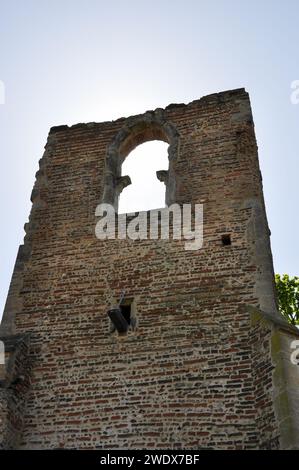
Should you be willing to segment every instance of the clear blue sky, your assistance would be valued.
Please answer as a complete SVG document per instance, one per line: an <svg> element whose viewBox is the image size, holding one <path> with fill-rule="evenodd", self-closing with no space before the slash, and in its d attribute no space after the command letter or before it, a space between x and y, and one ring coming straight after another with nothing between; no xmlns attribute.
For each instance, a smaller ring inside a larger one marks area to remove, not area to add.
<svg viewBox="0 0 299 470"><path fill-rule="evenodd" d="M250 94L255 122L268 218L272 234L272 248L276 272L299 275L298 206L298 187L299 105L290 104L291 82L299 79L299 0L208 0L109 0L25 0L1 1L0 20L0 78L6 89L5 104L0 104L1 200L1 244L0 313L4 303L18 247L24 236L23 225L27 221L31 205L30 194L49 128L54 125L107 120L139 113L175 102L189 102L204 95L229 89L245 87Z"/></svg>

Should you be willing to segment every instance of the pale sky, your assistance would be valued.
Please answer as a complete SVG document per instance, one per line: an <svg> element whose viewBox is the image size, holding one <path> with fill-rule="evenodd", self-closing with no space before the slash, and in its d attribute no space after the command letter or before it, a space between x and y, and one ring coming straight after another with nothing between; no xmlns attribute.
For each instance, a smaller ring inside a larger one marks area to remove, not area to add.
<svg viewBox="0 0 299 470"><path fill-rule="evenodd" d="M109 0L20 0L0 1L0 6L0 133L1 176L0 312L2 311L18 248L24 237L23 225L27 220L31 206L30 195L49 129L55 125L94 121L100 122L140 113L173 103L187 103L208 94L236 88L245 87L250 94L255 124L268 218L272 234L271 238L275 269L279 273L299 274L298 211L298 188L299 104L291 104L291 82L299 79L299 0L208 0ZM148 147L151 154L163 153L163 144L152 143L153 147ZM1 87L5 85L5 103L1 102Z"/></svg>

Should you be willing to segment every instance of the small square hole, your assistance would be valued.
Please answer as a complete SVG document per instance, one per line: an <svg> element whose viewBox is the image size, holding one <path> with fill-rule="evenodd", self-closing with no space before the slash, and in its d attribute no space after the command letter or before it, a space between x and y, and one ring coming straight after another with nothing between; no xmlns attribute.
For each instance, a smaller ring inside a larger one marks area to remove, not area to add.
<svg viewBox="0 0 299 470"><path fill-rule="evenodd" d="M223 234L221 238L222 240L222 245L225 246L231 245L231 236L228 234L224 234L224 236Z"/></svg>
<svg viewBox="0 0 299 470"><path fill-rule="evenodd" d="M126 298L121 301L121 303L117 305L107 311L108 316L110 319L110 333L117 331L121 335L126 334L129 330L134 331L136 328L136 305L133 298Z"/></svg>

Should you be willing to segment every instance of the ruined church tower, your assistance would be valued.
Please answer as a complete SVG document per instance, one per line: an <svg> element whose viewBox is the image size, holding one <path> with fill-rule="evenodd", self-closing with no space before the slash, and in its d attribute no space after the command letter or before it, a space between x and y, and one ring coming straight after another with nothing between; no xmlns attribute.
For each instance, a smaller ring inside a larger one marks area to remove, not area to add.
<svg viewBox="0 0 299 470"><path fill-rule="evenodd" d="M50 131L31 196L32 208L23 245L19 248L0 331L0 338L5 347L5 365L0 367L0 448L11 449L202 449L299 449L299 368L290 361L292 341L299 339L298 331L283 320L277 310L273 277L273 267L252 114L248 95L243 88L207 96L188 104L179 104L110 122L53 127ZM102 201L117 206L118 197L129 181L121 173L122 162L135 147L149 140L163 140L169 144L169 169L157 174L166 189L166 204L203 204L203 246L197 250L185 250L185 240L119 239L100 240L95 236L96 208ZM120 309L129 329L120 333L107 313L124 292L125 296Z"/></svg>

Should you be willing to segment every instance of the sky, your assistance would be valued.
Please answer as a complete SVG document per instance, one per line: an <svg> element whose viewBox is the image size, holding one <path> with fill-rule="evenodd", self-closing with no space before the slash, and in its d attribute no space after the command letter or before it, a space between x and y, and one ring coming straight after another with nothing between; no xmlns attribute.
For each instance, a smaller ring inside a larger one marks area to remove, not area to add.
<svg viewBox="0 0 299 470"><path fill-rule="evenodd" d="M0 254L0 317L4 305L18 247L22 243L24 235L23 225L27 222L31 206L30 196L50 126L94 121L99 122L137 114L173 103L186 103L212 93L243 87L249 92L253 111L269 226L272 233L271 240L275 271L299 276L298 207L298 188L299 104L291 102L291 83L299 79L299 0L208 0L108 0L20 0L0 1L0 192L1 233ZM165 156L165 144L153 142L145 144L150 155L157 154ZM139 157L137 153L132 161L135 166Z"/></svg>
<svg viewBox="0 0 299 470"><path fill-rule="evenodd" d="M138 146L127 156L122 165L122 175L129 175L132 183L122 191L119 198L118 211L119 214L161 208L165 207L165 198L166 188L165 184L157 179L156 174L156 170L168 170L169 165L168 154L168 144L163 141L150 141Z"/></svg>

